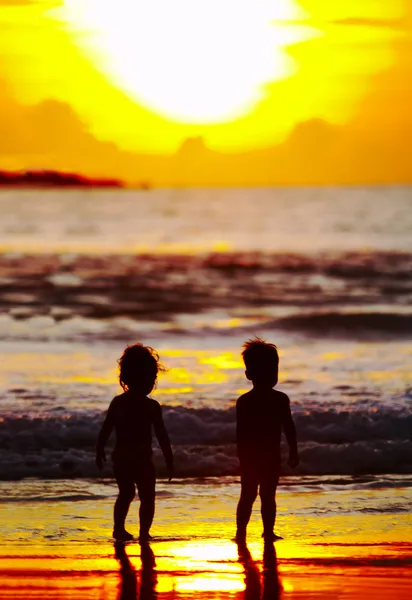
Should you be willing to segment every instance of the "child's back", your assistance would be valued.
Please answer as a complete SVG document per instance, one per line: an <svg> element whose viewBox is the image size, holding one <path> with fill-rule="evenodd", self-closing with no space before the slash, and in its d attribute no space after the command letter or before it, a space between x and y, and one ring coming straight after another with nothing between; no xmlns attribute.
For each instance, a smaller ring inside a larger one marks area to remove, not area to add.
<svg viewBox="0 0 412 600"><path fill-rule="evenodd" d="M259 490L261 501L261 510L264 529L263 535L267 539L276 539L273 529L276 515L275 495L280 473L281 459L281 432L285 433L290 448L289 464L295 467L298 463L298 458L295 427L291 413L289 399L286 394L273 389L277 382L279 358L276 347L259 339L245 342L243 354L247 378L253 382L253 389L239 398L236 405L237 435L237 445L241 476L241 494L237 510L237 529L236 538L239 542L244 540L254 501Z"/></svg>
<svg viewBox="0 0 412 600"><path fill-rule="evenodd" d="M273 467L280 467L280 449L282 429L287 429L291 418L289 398L284 393L271 389L262 389L254 388L239 398L237 402L237 441L239 460L243 462L256 463L256 465L269 463Z"/></svg>
<svg viewBox="0 0 412 600"><path fill-rule="evenodd" d="M161 408L158 402L146 396L139 397L130 390L112 399L107 418L111 421L116 433L116 442L112 457L115 462L122 460L143 462L152 458L152 425L156 433L162 435L164 430L162 419Z"/></svg>
<svg viewBox="0 0 412 600"><path fill-rule="evenodd" d="M140 540L144 542L150 539L149 531L152 523L155 507L155 471L152 461L152 425L154 429L161 448L165 457L170 479L173 472L173 455L168 436L165 428L159 403L147 396L155 386L159 367L157 354L151 348L136 344L126 348L120 360L120 383L124 390L123 394L115 397L111 402L99 435L96 454L96 465L101 469L105 461L105 446L113 430L116 434L116 442L112 456L114 473L119 489L119 494L114 507L114 525L113 536L118 540L127 541L134 537L125 530L125 520L137 486L141 504L139 513L140 521Z"/></svg>

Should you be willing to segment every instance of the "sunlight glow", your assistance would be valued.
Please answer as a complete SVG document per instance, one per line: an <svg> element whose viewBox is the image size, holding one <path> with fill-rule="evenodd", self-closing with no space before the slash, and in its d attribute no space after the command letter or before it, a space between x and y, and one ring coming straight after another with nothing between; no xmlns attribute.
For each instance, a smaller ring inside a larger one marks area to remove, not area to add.
<svg viewBox="0 0 412 600"><path fill-rule="evenodd" d="M62 15L72 28L86 31L88 35L79 37L78 42L98 67L116 86L148 109L173 120L188 123L216 123L232 120L251 111L265 95L265 85L291 76L297 70L294 61L285 52L285 47L302 40L302 29L284 26L290 21L302 18L305 13L291 0L177 0L173 2L166 0L119 0L115 3L99 0L65 0Z"/></svg>
<svg viewBox="0 0 412 600"><path fill-rule="evenodd" d="M0 3L1 114L15 133L18 152L2 152L0 162L6 170L40 166L116 177L132 183L159 185L259 184L272 185L283 180L295 182L316 176L299 155L317 142L325 151L325 162L319 158L321 182L344 178L359 181L360 171L348 167L351 154L355 165L365 162L379 180L386 172L372 154L360 149L365 144L381 143L388 152L389 179L397 180L408 138L399 134L410 121L408 40L407 0L348 0L340 3L317 0L178 0L171 2L164 0L38 0ZM62 252L74 250L72 238L64 237L40 245L24 234L4 238L1 249L46 253L52 248ZM212 243L168 243L163 235L155 251L184 253L209 251ZM137 243L133 241L117 247L108 238L104 252L144 252L154 245L147 240ZM98 253L98 243L83 236L76 244L76 251ZM120 155L107 141L122 150L149 155L137 165L133 155ZM245 169L239 167L238 155L260 148L264 153L245 155ZM214 241L219 253L231 249L224 240ZM39 151L53 143L54 134L59 141L54 151ZM185 140L200 139L200 143L185 146ZM233 153L233 162L220 154ZM167 160L156 160L159 154L167 155ZM273 169L281 155L283 164ZM173 167L168 157L175 154Z"/></svg>
<svg viewBox="0 0 412 600"><path fill-rule="evenodd" d="M223 576L219 576L215 573L211 574L206 574L182 577L177 578L175 589L179 592L229 592L234 593L244 591L244 586L243 577L239 575L226 574Z"/></svg>
<svg viewBox="0 0 412 600"><path fill-rule="evenodd" d="M205 358L200 360L200 364L211 365L216 367L220 369L243 369L243 363L241 359L236 355L232 352L226 352L217 355ZM241 320L235 319L230 320L233 321L239 321Z"/></svg>
<svg viewBox="0 0 412 600"><path fill-rule="evenodd" d="M215 591L238 592L244 590L244 577L242 569L237 560L237 549L234 543L216 543L204 542L200 544L184 544L180 547L175 549L175 558L179 565L179 571L182 572L182 563L189 567L189 574L175 578L175 589L180 592L198 592Z"/></svg>

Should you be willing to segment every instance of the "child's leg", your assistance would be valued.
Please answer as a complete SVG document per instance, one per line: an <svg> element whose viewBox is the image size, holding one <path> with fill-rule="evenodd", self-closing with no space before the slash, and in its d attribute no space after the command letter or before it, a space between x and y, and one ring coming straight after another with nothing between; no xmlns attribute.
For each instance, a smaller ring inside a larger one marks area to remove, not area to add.
<svg viewBox="0 0 412 600"><path fill-rule="evenodd" d="M153 465L151 463L146 465L141 465L138 476L136 481L140 500L139 518L140 522L140 540L143 541L149 539L149 532L153 521L155 509L155 483L156 479L155 472Z"/></svg>
<svg viewBox="0 0 412 600"><path fill-rule="evenodd" d="M251 515L253 504L257 496L258 486L258 477L253 469L243 469L241 475L241 493L237 508L237 513L236 517L237 523L237 530L236 537L241 538L246 536L246 531Z"/></svg>
<svg viewBox="0 0 412 600"><path fill-rule="evenodd" d="M119 536L125 532L125 522L130 505L135 495L135 487L133 473L128 473L126 469L117 467L115 465L114 470L116 479L119 489L119 493L114 506L114 537Z"/></svg>
<svg viewBox="0 0 412 600"><path fill-rule="evenodd" d="M276 502L275 498L277 485L278 485L279 475L272 472L270 473L266 473L262 476L259 493L261 498L261 512L264 532L264 536L269 535L269 536L273 533L276 517Z"/></svg>

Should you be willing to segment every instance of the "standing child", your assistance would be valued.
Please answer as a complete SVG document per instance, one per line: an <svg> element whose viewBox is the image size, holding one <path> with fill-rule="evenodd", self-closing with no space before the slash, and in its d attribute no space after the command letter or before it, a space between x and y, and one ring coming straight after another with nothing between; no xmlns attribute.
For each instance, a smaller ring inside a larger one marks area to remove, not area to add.
<svg viewBox="0 0 412 600"><path fill-rule="evenodd" d="M114 523L113 536L116 540L127 541L134 538L125 528L125 520L131 503L135 495L136 485L140 500L139 518L140 522L139 542L146 542L151 539L149 532L153 520L155 507L155 472L152 460L152 426L153 426L167 465L169 482L173 474L173 455L167 432L164 426L160 404L147 396L154 388L160 367L158 354L151 348L138 343L126 348L118 362L120 367L119 380L124 392L112 400L99 435L96 453L96 465L102 470L106 458L104 448L114 428L116 433L116 442L112 456L115 477L119 488L119 492L114 508Z"/></svg>
<svg viewBox="0 0 412 600"><path fill-rule="evenodd" d="M282 429L286 436L289 447L289 466L296 467L299 463L295 427L291 413L289 399L286 394L273 389L278 381L279 358L276 346L256 338L245 342L242 354L246 370L246 377L253 382L253 389L239 398L236 405L237 427L237 445L241 476L241 493L237 509L237 524L236 541L244 542L246 538L246 531L253 505L259 491L261 502L261 512L263 524L263 537L268 541L280 539L273 531L276 517L276 507L275 496L280 473L281 459L280 445Z"/></svg>

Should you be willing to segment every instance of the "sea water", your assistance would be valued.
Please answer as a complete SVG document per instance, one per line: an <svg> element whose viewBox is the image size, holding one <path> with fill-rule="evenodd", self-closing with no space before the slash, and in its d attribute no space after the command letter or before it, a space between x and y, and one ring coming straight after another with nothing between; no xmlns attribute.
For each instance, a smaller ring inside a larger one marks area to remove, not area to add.
<svg viewBox="0 0 412 600"><path fill-rule="evenodd" d="M256 505L248 530L248 549L238 548L232 539L234 532L234 517L239 490L238 479L229 477L175 480L170 483L158 482L155 519L152 529L154 540L149 547L139 547L138 543L114 544L110 541L112 508L117 492L114 480L28 480L1 483L0 507L2 539L0 553L0 598L102 600L196 599L279 600L343 598L353 600L372 596L378 600L390 597L406 600L410 597L412 559L410 501L411 477L403 475L357 477L316 476L284 477L277 495L278 511L276 529L285 539L264 547L261 537L260 516ZM138 536L137 507L133 503L128 520L128 530Z"/></svg>
<svg viewBox="0 0 412 600"><path fill-rule="evenodd" d="M119 390L116 362L126 345L139 340L156 348L166 369L152 395L160 401L176 458L176 482L159 482L154 533L158 540L154 550L162 570L161 584L213 590L210 572L215 576L221 565L220 590L243 590L243 576L234 545L230 543L239 484L235 442L235 399L249 388L240 355L242 342L256 334L278 345L280 353L280 389L289 395L298 433L301 463L294 476L285 465L278 494L278 529L287 538L277 557L292 569L309 568L308 560L346 562L392 560L398 565L410 564L412 459L412 314L410 306L412 297L412 189L405 187L386 188L135 190L13 190L0 192L0 510L3 560L24 561L47 556L59 557L61 574L83 564L89 571L112 574L118 562L108 542L111 532L111 513L116 491L109 463L101 475L93 464L96 439L108 403ZM250 528L251 554L260 554L260 523L257 504ZM106 589L82 597L115 597L117 577ZM160 478L165 474L162 456L154 443L155 461ZM136 507L130 513L130 530L137 532ZM20 584L10 582L9 590L15 598Z"/></svg>
<svg viewBox="0 0 412 600"><path fill-rule="evenodd" d="M97 477L93 453L104 410L118 390L116 362L126 345L139 340L156 348L166 369L153 395L163 406L164 417L175 452L178 477L235 476L238 468L235 450L235 400L249 388L240 356L243 340L258 335L278 345L280 353L280 389L289 395L297 427L301 457L300 475L336 475L407 474L412 472L412 341L412 240L412 188L403 187L386 188L135 190L31 190L0 191L0 350L1 370L0 479ZM164 472L162 458L155 447L155 459L160 475ZM111 475L109 464L103 475Z"/></svg>

